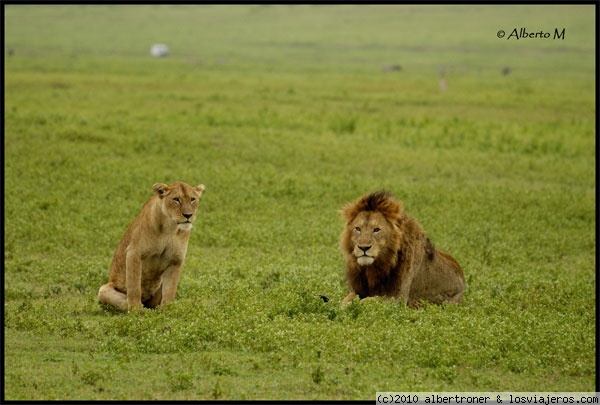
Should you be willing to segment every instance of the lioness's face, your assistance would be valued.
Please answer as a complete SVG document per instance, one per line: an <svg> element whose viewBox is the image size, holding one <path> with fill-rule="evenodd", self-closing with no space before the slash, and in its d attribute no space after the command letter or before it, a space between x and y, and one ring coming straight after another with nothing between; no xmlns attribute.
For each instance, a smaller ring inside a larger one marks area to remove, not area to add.
<svg viewBox="0 0 600 405"><path fill-rule="evenodd" d="M190 230L196 218L196 213L198 206L198 202L205 188L203 184L194 187L182 182L175 182L169 185L157 183L153 186L154 190L162 200L162 208L164 213L177 223L179 230Z"/></svg>
<svg viewBox="0 0 600 405"><path fill-rule="evenodd" d="M362 211L349 224L351 235L351 241L353 245L353 255L357 258L357 263L361 266L371 265L386 246L393 229L381 213L372 211Z"/></svg>

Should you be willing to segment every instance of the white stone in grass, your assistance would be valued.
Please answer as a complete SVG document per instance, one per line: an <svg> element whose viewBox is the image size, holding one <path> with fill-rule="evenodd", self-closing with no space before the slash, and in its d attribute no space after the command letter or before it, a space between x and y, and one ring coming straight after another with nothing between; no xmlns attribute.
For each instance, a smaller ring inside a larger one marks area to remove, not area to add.
<svg viewBox="0 0 600 405"><path fill-rule="evenodd" d="M150 52L153 57L164 57L168 55L168 49L167 45L163 44L153 44L151 48Z"/></svg>

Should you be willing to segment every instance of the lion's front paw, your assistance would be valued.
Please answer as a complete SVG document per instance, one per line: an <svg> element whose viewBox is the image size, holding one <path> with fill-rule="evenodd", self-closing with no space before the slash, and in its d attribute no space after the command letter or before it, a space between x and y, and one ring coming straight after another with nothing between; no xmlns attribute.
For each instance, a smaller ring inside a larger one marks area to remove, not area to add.
<svg viewBox="0 0 600 405"><path fill-rule="evenodd" d="M345 307L351 304L356 297L358 297L359 296L355 293L350 293L345 297L341 303L341 307Z"/></svg>

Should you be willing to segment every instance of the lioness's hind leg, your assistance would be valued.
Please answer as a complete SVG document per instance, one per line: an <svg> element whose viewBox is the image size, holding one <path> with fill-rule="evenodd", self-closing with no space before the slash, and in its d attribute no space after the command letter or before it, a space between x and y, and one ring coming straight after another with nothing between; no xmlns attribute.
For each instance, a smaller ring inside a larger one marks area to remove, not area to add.
<svg viewBox="0 0 600 405"><path fill-rule="evenodd" d="M98 302L113 305L117 307L122 310L126 311L128 308L127 295L114 289L110 283L108 283L100 287L98 295Z"/></svg>
<svg viewBox="0 0 600 405"><path fill-rule="evenodd" d="M159 288L152 297L142 303L147 308L155 308L161 304L162 296L162 290L163 289Z"/></svg>

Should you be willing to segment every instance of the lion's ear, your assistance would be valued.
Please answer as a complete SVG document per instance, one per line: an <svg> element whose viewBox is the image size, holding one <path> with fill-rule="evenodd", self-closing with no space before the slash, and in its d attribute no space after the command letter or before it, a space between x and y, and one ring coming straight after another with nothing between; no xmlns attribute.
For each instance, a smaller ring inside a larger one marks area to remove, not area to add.
<svg viewBox="0 0 600 405"><path fill-rule="evenodd" d="M170 188L165 184L161 183L155 183L153 186L153 188L154 192L160 196L161 198L165 196L170 192Z"/></svg>
<svg viewBox="0 0 600 405"><path fill-rule="evenodd" d="M352 221L355 217L357 214L356 204L347 204L342 208L340 212L343 218L348 222Z"/></svg>
<svg viewBox="0 0 600 405"><path fill-rule="evenodd" d="M201 184L197 186L194 188L198 193L199 198L200 197L205 189L205 185L203 184Z"/></svg>

